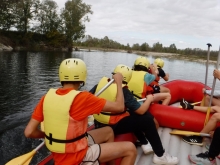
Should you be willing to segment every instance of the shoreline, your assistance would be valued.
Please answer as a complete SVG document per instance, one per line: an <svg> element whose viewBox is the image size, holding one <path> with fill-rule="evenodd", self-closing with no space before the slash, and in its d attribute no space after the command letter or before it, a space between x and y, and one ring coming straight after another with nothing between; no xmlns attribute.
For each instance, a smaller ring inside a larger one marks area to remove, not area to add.
<svg viewBox="0 0 220 165"><path fill-rule="evenodd" d="M208 59L204 59L197 57L199 56L191 56L183 55L175 53L171 53L155 52L151 52L137 51L133 51L129 54L135 54L143 56L151 56L160 58L165 57L163 58L175 59L184 60L186 61L197 62L201 63L206 64L207 60ZM114 52L127 53L129 52L125 50L115 49L111 49L95 48L79 47L79 50L82 51L82 50L85 51L85 50L90 51L97 51ZM218 62L209 59L209 63L211 64L215 64Z"/></svg>

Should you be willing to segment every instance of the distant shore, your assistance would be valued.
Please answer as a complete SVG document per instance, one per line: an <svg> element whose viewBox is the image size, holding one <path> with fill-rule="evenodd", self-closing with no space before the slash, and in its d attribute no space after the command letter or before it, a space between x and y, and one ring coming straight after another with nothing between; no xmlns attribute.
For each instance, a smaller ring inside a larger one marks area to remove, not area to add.
<svg viewBox="0 0 220 165"><path fill-rule="evenodd" d="M170 53L156 52L152 52L138 51L134 51L132 50L131 54L135 54L143 56L152 56L160 58L165 57L163 58L177 59L181 60L197 62L206 64L207 59L202 59L201 57L197 56L191 56L183 55L175 53ZM93 51L98 51L115 52L128 53L128 51L119 49L111 49L95 48L79 47L80 50ZM216 64L216 61L210 60L209 59L209 63L214 64Z"/></svg>

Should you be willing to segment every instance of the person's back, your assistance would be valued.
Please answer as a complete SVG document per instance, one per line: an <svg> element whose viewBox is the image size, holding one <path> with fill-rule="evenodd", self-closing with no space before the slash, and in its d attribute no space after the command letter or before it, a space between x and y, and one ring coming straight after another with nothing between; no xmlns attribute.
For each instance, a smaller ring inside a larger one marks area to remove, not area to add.
<svg viewBox="0 0 220 165"><path fill-rule="evenodd" d="M109 162L110 164L114 164L114 159L122 157L121 164L134 164L136 156L136 150L134 146L131 142L114 142L114 135L112 129L108 127L101 128L96 130L92 130L87 132L88 116L93 114L97 114L102 111L119 112L123 112L124 100L121 86L122 76L119 74L115 75L114 79L117 85L117 93L115 102L110 102L95 96L87 92L78 91L80 87L85 84L87 73L86 65L82 60L73 58L71 59L67 59L62 62L60 66L59 73L60 81L62 85L62 88L49 90L46 95L42 97L35 110L30 121L25 130L25 136L33 138L45 138L46 147L52 152L56 165L66 164L70 165L87 164L89 161L92 164L99 164L99 162ZM44 132L38 129L38 125L44 121ZM117 152L117 155L112 155L111 152Z"/></svg>
<svg viewBox="0 0 220 165"><path fill-rule="evenodd" d="M139 57L135 60L132 75L132 77L130 81L128 83L129 90L132 92L134 96L140 99L141 98L145 98L146 96L147 95L152 93L153 91L153 89L149 86L151 82L153 82L155 79L157 75L154 69L152 68L155 66L150 65L150 63L148 59L144 57ZM148 71L150 67L152 71L152 74L149 74Z"/></svg>

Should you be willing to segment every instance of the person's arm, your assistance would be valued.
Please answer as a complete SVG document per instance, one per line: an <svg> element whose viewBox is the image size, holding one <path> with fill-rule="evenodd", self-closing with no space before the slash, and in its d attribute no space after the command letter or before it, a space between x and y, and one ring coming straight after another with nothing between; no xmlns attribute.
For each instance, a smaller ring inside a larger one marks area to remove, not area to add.
<svg viewBox="0 0 220 165"><path fill-rule="evenodd" d="M214 69L213 74L214 77L219 79L220 81L220 71L218 69Z"/></svg>
<svg viewBox="0 0 220 165"><path fill-rule="evenodd" d="M162 78L166 81L170 80L169 79L169 73L165 73L165 76Z"/></svg>
<svg viewBox="0 0 220 165"><path fill-rule="evenodd" d="M40 122L32 118L31 118L28 124L25 129L24 133L27 138L44 138L44 132L42 132L42 131L38 129L38 127L40 123Z"/></svg>
<svg viewBox="0 0 220 165"><path fill-rule="evenodd" d="M145 99L144 103L134 112L140 115L144 115L142 114L146 113L146 110L147 112L151 104L154 100L154 99L153 95L147 95L146 100Z"/></svg>
<svg viewBox="0 0 220 165"><path fill-rule="evenodd" d="M121 73L115 73L117 74L113 75L113 79L114 79L117 86L117 94L115 102L107 101L106 102L105 107L104 105L103 111L110 112L123 112L124 110L124 97L122 89L122 85L123 77Z"/></svg>
<svg viewBox="0 0 220 165"><path fill-rule="evenodd" d="M138 113L136 114L143 115L147 110L148 112L149 107L151 103L152 101L153 103L153 95L148 95L145 102L141 105L140 104L134 97L132 93L126 88L123 88L124 95L125 101L125 105L127 109L128 107L129 112L134 113Z"/></svg>
<svg viewBox="0 0 220 165"><path fill-rule="evenodd" d="M160 78L161 77L166 81L170 80L169 79L169 73L165 73L163 69L159 68L158 69Z"/></svg>
<svg viewBox="0 0 220 165"><path fill-rule="evenodd" d="M157 77L158 73L159 73L157 69L158 68L154 68L156 67L152 64L148 67L150 67L151 73L152 74L156 77Z"/></svg>
<svg viewBox="0 0 220 165"><path fill-rule="evenodd" d="M43 96L40 101L37 105L28 124L25 129L24 133L26 137L31 138L44 138L44 132L42 132L42 131L38 129L39 123L43 121L43 106L44 96Z"/></svg>

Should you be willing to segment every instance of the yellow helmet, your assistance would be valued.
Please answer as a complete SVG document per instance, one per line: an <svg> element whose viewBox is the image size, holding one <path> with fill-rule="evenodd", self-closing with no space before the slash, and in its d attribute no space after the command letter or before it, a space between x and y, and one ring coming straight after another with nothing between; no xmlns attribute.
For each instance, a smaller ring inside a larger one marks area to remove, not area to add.
<svg viewBox="0 0 220 165"><path fill-rule="evenodd" d="M163 68L164 64L164 62L161 58L157 58L157 60L156 58L154 62L158 67Z"/></svg>
<svg viewBox="0 0 220 165"><path fill-rule="evenodd" d="M59 78L61 82L64 81L83 81L85 83L87 75L87 71L86 64L81 59L75 58L71 58L63 60L61 64L60 63L59 72Z"/></svg>
<svg viewBox="0 0 220 165"><path fill-rule="evenodd" d="M149 60L145 57L139 57L135 60L134 65L139 65L143 66L147 68L149 68L150 64Z"/></svg>
<svg viewBox="0 0 220 165"><path fill-rule="evenodd" d="M113 74L118 73L118 72L122 74L123 78L123 81L127 83L129 82L132 76L132 69L129 67L125 65L121 64L117 65L113 72Z"/></svg>

